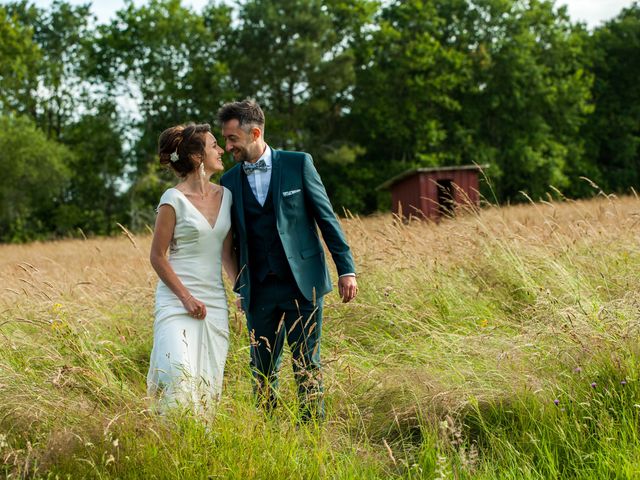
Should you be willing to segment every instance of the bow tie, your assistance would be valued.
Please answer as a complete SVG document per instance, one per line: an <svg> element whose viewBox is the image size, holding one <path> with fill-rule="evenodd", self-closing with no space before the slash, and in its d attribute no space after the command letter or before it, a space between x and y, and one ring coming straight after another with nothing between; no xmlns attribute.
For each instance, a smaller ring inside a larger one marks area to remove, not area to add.
<svg viewBox="0 0 640 480"><path fill-rule="evenodd" d="M255 163L251 164L252 163L243 163L242 167L246 175L250 175L252 174L257 170L264 172L268 171L268 167L264 159L261 159Z"/></svg>

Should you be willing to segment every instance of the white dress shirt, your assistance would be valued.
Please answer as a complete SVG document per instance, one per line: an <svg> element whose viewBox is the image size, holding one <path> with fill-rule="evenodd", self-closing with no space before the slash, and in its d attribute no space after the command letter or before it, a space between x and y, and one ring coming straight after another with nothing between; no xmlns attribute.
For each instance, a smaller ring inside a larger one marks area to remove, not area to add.
<svg viewBox="0 0 640 480"><path fill-rule="evenodd" d="M264 205L268 192L270 183L272 167L272 157L271 148L267 146L264 152L257 161L264 160L267 166L267 170L265 171L256 170L248 176L247 174L247 179L254 195L262 207ZM245 162L245 164L250 164L249 162Z"/></svg>

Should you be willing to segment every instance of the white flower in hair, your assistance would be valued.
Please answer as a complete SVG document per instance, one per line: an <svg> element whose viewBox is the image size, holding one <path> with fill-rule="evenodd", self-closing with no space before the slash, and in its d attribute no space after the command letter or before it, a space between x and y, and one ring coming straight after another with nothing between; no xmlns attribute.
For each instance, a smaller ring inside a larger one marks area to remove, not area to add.
<svg viewBox="0 0 640 480"><path fill-rule="evenodd" d="M170 160L175 163L179 158L179 156L176 150L170 154Z"/></svg>

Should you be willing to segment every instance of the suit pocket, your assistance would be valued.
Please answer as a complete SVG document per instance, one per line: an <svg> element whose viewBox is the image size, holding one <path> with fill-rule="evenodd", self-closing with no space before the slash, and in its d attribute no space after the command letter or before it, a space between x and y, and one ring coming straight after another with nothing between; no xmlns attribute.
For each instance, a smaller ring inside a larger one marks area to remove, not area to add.
<svg viewBox="0 0 640 480"><path fill-rule="evenodd" d="M305 259L318 255L322 252L322 248L318 246L313 247L301 250L300 254L303 259Z"/></svg>
<svg viewBox="0 0 640 480"><path fill-rule="evenodd" d="M301 191L301 189L299 188L297 189L291 190L282 192L282 196L286 198L291 196L299 194Z"/></svg>
<svg viewBox="0 0 640 480"><path fill-rule="evenodd" d="M298 203L302 198L303 197L301 191L299 191L295 193L290 195L283 195L282 198L282 202L285 204L289 204Z"/></svg>

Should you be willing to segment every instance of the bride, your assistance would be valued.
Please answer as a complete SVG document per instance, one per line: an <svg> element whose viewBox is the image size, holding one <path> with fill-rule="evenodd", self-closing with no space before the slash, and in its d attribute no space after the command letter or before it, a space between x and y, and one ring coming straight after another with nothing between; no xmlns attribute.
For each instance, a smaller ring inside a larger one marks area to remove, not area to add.
<svg viewBox="0 0 640 480"><path fill-rule="evenodd" d="M181 179L176 186L165 191L160 200L151 249L150 260L160 279L156 288L154 339L147 379L148 394L159 398L161 408L180 405L203 411L220 397L229 339L227 300L222 280L222 265L231 280L235 281L238 272L237 262L232 247L230 211L232 202L231 193L227 188L209 182L211 175L224 169L222 162L223 149L217 144L208 124L188 124L169 128L160 134L158 150L160 163L170 168Z"/></svg>

